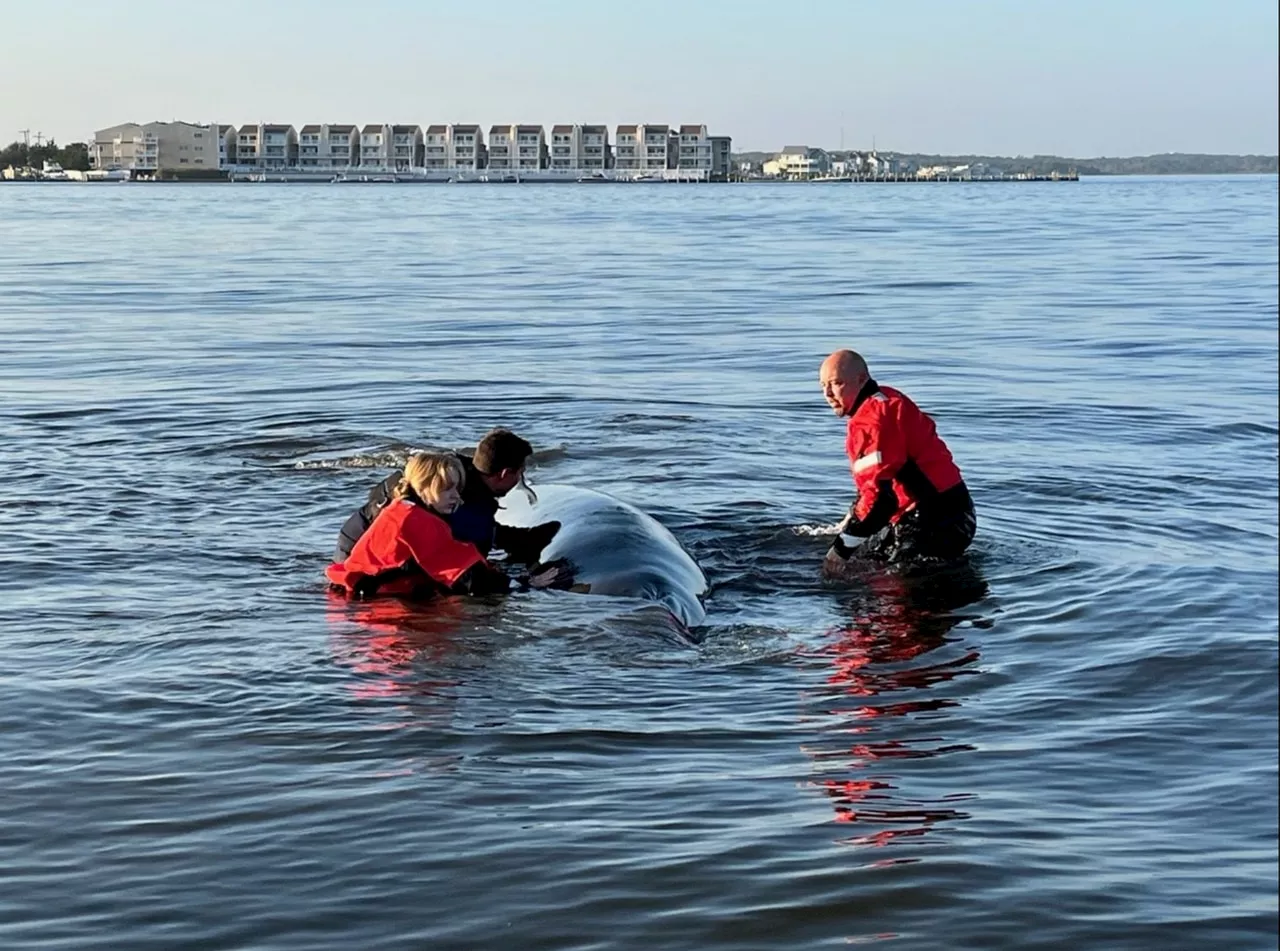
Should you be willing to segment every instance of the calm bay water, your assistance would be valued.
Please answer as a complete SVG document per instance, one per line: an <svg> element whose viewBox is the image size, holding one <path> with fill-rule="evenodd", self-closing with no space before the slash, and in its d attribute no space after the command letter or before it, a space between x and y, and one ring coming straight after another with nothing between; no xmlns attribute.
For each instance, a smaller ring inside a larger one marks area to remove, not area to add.
<svg viewBox="0 0 1280 951"><path fill-rule="evenodd" d="M7 948L814 948L880 941L893 948L1275 948L1277 920L1277 183L1275 178L1105 179L1046 185L614 187L0 186L0 528L5 539L0 589L0 944ZM342 519L408 447L466 447L497 423L512 426L540 448L532 479L610 491L659 517L700 561L713 586L706 625L689 642L656 612L626 601L551 592L412 610L347 607L326 596L321 576ZM968 565L939 577L878 573L838 586L818 578L825 535L852 498L842 432L816 387L819 360L840 345L862 349L879 381L905 390L935 415L976 497L981 528Z"/></svg>

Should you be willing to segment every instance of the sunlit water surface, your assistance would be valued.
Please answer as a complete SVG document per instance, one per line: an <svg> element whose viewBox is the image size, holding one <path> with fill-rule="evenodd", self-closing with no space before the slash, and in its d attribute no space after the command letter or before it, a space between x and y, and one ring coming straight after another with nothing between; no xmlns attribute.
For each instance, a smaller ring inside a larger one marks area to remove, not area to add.
<svg viewBox="0 0 1280 951"><path fill-rule="evenodd" d="M0 186L0 524L5 538L0 588L0 944L8 948L832 948L865 941L903 948L1275 948L1277 901L1277 179L1239 177L970 186ZM490 602L350 608L327 597L321 575L342 519L408 447L467 447L494 424L511 425L539 448L533 479L603 489L652 513L697 557L713 587L705 626L685 637L658 612L624 600L545 592ZM935 416L976 497L981 526L968 566L931 578L878 573L839 586L819 579L825 535L852 497L841 429L816 388L819 359L840 345L864 350L881 382L904 389Z"/></svg>

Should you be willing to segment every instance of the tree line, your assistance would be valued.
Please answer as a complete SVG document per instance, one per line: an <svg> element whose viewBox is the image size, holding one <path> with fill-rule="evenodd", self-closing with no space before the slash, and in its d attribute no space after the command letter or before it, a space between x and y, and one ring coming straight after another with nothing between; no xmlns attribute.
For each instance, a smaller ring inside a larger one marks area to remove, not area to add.
<svg viewBox="0 0 1280 951"><path fill-rule="evenodd" d="M0 168L12 166L42 168L45 161L57 163L66 170L88 171L90 167L88 145L83 142L77 142L64 146L58 146L54 140L50 139L45 144L33 145L15 141L0 151Z"/></svg>

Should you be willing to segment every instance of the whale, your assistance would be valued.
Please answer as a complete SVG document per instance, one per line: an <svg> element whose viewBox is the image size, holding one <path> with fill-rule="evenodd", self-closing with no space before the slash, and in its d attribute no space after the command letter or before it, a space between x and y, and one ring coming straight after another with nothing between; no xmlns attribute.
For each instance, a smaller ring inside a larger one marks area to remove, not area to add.
<svg viewBox="0 0 1280 951"><path fill-rule="evenodd" d="M706 578L694 559L667 528L639 508L603 492L569 485L552 484L536 486L536 502L517 489L504 497L496 517L500 523L524 528L554 520L560 522L559 530L541 553L542 564L565 558L575 567L573 591L589 594L636 598L662 606L686 628L696 627L705 621L704 599L708 590Z"/></svg>

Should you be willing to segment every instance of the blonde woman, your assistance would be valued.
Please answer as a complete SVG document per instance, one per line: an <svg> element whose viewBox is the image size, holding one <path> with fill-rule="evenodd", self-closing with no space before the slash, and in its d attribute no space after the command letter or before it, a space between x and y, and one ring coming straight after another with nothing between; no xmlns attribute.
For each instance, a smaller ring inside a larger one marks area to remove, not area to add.
<svg viewBox="0 0 1280 951"><path fill-rule="evenodd" d="M332 585L344 593L361 597L380 595L420 596L438 592L476 594L502 593L511 589L511 579L499 568L489 563L473 543L456 540L445 517L459 508L466 475L461 461L454 455L442 453L421 453L411 456L387 506L383 508L343 562L331 564L325 572ZM527 580L532 587L563 586L565 570L552 567Z"/></svg>

